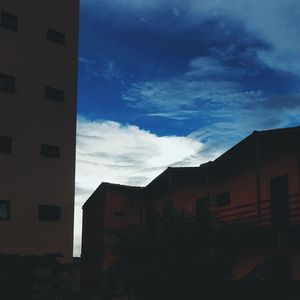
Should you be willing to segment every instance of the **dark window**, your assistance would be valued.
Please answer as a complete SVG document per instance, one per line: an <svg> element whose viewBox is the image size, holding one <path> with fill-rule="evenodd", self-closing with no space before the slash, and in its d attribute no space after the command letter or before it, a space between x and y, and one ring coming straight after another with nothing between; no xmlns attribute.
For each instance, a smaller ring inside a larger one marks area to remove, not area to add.
<svg viewBox="0 0 300 300"><path fill-rule="evenodd" d="M230 204L230 194L229 192L226 192L218 194L217 193L216 202L217 207L220 207L225 206Z"/></svg>
<svg viewBox="0 0 300 300"><path fill-rule="evenodd" d="M287 224L289 221L289 195L288 182L288 178L287 174L282 176L276 177L271 178L270 181L271 207L271 218L272 224L276 225L283 224Z"/></svg>
<svg viewBox="0 0 300 300"><path fill-rule="evenodd" d="M11 137L3 136L0 135L0 152L7 153L12 153L12 139Z"/></svg>
<svg viewBox="0 0 300 300"><path fill-rule="evenodd" d="M63 100L64 102L64 91L62 90L47 86L45 89L45 96L46 98L62 102Z"/></svg>
<svg viewBox="0 0 300 300"><path fill-rule="evenodd" d="M10 203L8 201L4 201L0 200L0 220L9 220L10 218Z"/></svg>
<svg viewBox="0 0 300 300"><path fill-rule="evenodd" d="M208 197L202 197L195 200L195 209L196 213L198 211L206 211L208 208Z"/></svg>
<svg viewBox="0 0 300 300"><path fill-rule="evenodd" d="M0 73L0 91L12 93L16 92L15 91L15 77L8 75Z"/></svg>
<svg viewBox="0 0 300 300"><path fill-rule="evenodd" d="M119 211L114 211L114 216L122 217L126 216L125 215L123 212Z"/></svg>
<svg viewBox="0 0 300 300"><path fill-rule="evenodd" d="M48 29L47 34L47 39L51 41L55 42L59 44L64 45L66 44L66 39L65 34L58 31L52 29Z"/></svg>
<svg viewBox="0 0 300 300"><path fill-rule="evenodd" d="M40 154L43 156L51 157L55 158L59 158L60 156L60 151L59 147L51 145L43 144L41 146L41 150Z"/></svg>
<svg viewBox="0 0 300 300"><path fill-rule="evenodd" d="M229 259L225 259L221 266L222 267L223 267L224 276L228 277L232 277L233 275L233 267L232 263Z"/></svg>
<svg viewBox="0 0 300 300"><path fill-rule="evenodd" d="M195 204L195 214L197 227L201 232L201 234L205 234L208 232L209 232L210 223L211 217L210 219L209 204L209 198L207 197L202 197L198 199L196 199Z"/></svg>
<svg viewBox="0 0 300 300"><path fill-rule="evenodd" d="M18 29L18 17L12 14L5 11L2 11L1 14L1 27L2 27L9 30L16 31L17 33Z"/></svg>
<svg viewBox="0 0 300 300"><path fill-rule="evenodd" d="M44 221L57 221L61 219L61 209L59 206L43 205L39 205L39 220Z"/></svg>

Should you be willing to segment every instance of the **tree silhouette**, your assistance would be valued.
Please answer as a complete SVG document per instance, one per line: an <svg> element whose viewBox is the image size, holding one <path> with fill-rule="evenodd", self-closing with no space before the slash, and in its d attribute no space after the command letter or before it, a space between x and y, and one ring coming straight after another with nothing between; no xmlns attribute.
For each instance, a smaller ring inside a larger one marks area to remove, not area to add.
<svg viewBox="0 0 300 300"><path fill-rule="evenodd" d="M72 264L61 264L54 256L30 256L8 255L0 255L0 281L1 299L10 300L61 300L76 299L76 295L71 290L67 282L64 277L65 273L71 273L74 267Z"/></svg>
<svg viewBox="0 0 300 300"><path fill-rule="evenodd" d="M103 288L104 299L112 299L124 295L129 295L130 299L194 299L195 295L209 295L209 299L217 299L224 291L224 281L230 279L230 256L233 252L234 245L223 239L218 239L213 229L217 222L209 211L207 207L203 207L196 212L196 216L187 215L170 208L164 216L152 211L143 224L131 225L121 230L108 230L109 234L115 236L115 242L110 251L119 259L104 273ZM215 289L216 283L219 288Z"/></svg>

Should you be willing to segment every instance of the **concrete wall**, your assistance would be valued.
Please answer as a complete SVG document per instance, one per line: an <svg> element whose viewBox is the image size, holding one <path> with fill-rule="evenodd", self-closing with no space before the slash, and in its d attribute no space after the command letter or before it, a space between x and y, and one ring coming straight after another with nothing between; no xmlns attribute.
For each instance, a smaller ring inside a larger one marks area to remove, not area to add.
<svg viewBox="0 0 300 300"><path fill-rule="evenodd" d="M300 149L299 145L300 137L299 132L295 132L294 134L275 137L264 137L260 143L260 182L261 188L260 195L262 202L262 212L269 214L262 218L262 225L271 225L270 202L270 178L286 175L288 176L288 188L290 197L289 212L289 219L292 224L300 224L300 186L299 157ZM290 260L292 280L300 280L300 262L299 249L300 245L297 237L299 233L298 229L285 228L279 229L268 234L271 236L262 238L258 241L254 242L241 251L240 256L236 257L234 264L234 275L239 278L250 272L256 266L273 257L288 257ZM247 195L252 191L245 189L244 194ZM239 180L232 180L232 184L238 184ZM249 173L251 169L249 166Z"/></svg>
<svg viewBox="0 0 300 300"><path fill-rule="evenodd" d="M73 221L75 170L76 108L77 88L77 59L79 4L79 0L29 0L25 1L13 0L2 0L0 4L0 11L5 11L18 16L18 32L10 31L0 27L1 46L0 51L0 72L16 77L16 92L12 94L0 91L0 135L13 137L13 154L0 153L0 164L1 168L0 179L0 199L10 201L11 205L11 219L7 221L0 221L0 252L5 253L31 254L62 253L67 261L71 261L73 250ZM38 208L39 204L61 206L61 220L49 222L38 220ZM64 103L44 98L44 92L45 86L50 86L63 90L65 95ZM48 27L66 33L66 45L60 45L46 39ZM60 147L60 159L40 156L40 147L42 143Z"/></svg>
<svg viewBox="0 0 300 300"><path fill-rule="evenodd" d="M139 223L141 207L139 201L139 188L103 183L98 188L88 200L83 207L83 226L82 241L81 278L81 291L84 293L95 294L99 293L101 288L102 274L116 259L110 249L114 241L114 237L107 232L107 229L120 229L129 224L134 224Z"/></svg>

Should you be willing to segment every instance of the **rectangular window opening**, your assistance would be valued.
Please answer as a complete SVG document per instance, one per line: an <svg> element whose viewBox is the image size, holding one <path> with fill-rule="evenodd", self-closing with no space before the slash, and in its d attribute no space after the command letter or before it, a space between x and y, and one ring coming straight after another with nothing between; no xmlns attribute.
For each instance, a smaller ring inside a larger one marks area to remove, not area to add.
<svg viewBox="0 0 300 300"><path fill-rule="evenodd" d="M10 203L11 202L7 201L0 200L0 220L9 220L10 218Z"/></svg>
<svg viewBox="0 0 300 300"><path fill-rule="evenodd" d="M42 144L40 154L43 156L55 158L59 158L60 156L60 148L56 146L46 144Z"/></svg>
<svg viewBox="0 0 300 300"><path fill-rule="evenodd" d="M39 220L42 221L59 221L61 218L61 209L59 206L45 205L39 205Z"/></svg>
<svg viewBox="0 0 300 300"><path fill-rule="evenodd" d="M15 93L15 77L8 75L0 73L0 91L5 92L11 93Z"/></svg>
<svg viewBox="0 0 300 300"><path fill-rule="evenodd" d="M4 11L1 12L0 26L3 28L13 31L17 32L18 30L18 17L8 12Z"/></svg>
<svg viewBox="0 0 300 300"><path fill-rule="evenodd" d="M55 100L61 102L65 101L64 100L64 91L59 89L47 86L45 89L45 97L48 99Z"/></svg>
<svg viewBox="0 0 300 300"><path fill-rule="evenodd" d="M11 137L3 136L0 135L0 152L4 153L8 153L8 154L12 153L12 139Z"/></svg>
<svg viewBox="0 0 300 300"><path fill-rule="evenodd" d="M48 29L47 32L47 39L54 42L59 44L64 45L66 44L66 38L65 34L53 29Z"/></svg>
<svg viewBox="0 0 300 300"><path fill-rule="evenodd" d="M226 192L218 194L217 193L216 202L217 207L221 207L226 206L230 204L230 194L229 192Z"/></svg>

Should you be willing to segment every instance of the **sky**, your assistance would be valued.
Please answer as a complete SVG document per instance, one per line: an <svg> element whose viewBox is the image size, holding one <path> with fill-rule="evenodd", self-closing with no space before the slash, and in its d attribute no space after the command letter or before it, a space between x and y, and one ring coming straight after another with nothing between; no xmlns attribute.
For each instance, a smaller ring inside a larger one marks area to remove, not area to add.
<svg viewBox="0 0 300 300"><path fill-rule="evenodd" d="M144 186L169 166L196 166L215 158L255 130L259 130L300 125L300 0L116 0L81 0L78 94L75 230L74 255L80 255L82 205L101 182L108 182Z"/></svg>

